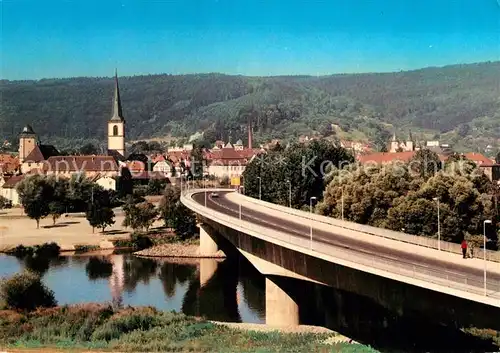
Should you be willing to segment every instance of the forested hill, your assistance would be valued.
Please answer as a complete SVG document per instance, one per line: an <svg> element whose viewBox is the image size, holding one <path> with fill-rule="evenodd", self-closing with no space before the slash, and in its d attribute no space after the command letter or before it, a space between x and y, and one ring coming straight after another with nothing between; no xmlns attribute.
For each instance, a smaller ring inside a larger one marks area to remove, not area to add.
<svg viewBox="0 0 500 353"><path fill-rule="evenodd" d="M168 135L187 136L197 131L206 131L211 138L226 138L230 132L234 139L245 136L244 129L248 116L252 116L256 138L287 138L314 133L375 141L381 144L391 135L394 127L404 135L411 128L414 134L425 134L428 139L436 134L451 143L475 145L497 144L500 136L500 61L476 64L458 65L404 72L375 74L352 74L317 77L301 76L277 77L251 77L214 74L186 75L157 75L121 77L120 84L124 113L130 140ZM71 78L67 79L46 79L35 81L1 81L0 137L13 138L27 122L45 139L104 138L106 122L111 115L111 102L113 91L112 78Z"/></svg>

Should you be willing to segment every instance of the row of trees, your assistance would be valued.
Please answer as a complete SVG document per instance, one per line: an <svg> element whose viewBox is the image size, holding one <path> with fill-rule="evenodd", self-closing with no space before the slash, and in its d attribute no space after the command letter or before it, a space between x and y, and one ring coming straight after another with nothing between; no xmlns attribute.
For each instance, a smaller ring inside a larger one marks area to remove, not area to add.
<svg viewBox="0 0 500 353"><path fill-rule="evenodd" d="M324 140L315 140L308 144L295 144L285 149L279 146L265 154L258 155L246 168L243 175L245 194L258 199L260 193L263 200L288 206L290 195L292 206L298 208L308 205L311 197L322 198L324 187L323 177L333 168L353 163L354 159L352 155L342 147Z"/></svg>
<svg viewBox="0 0 500 353"><path fill-rule="evenodd" d="M40 220L48 216L52 216L53 225L62 214L70 212L86 212L87 218L92 226L104 229L108 226L114 223L113 219L114 215L112 208L118 206L120 202L115 192L109 190L105 190L100 186L84 177L78 176L74 176L68 179L51 176L33 175L20 182L17 188L21 203L27 216L36 221L38 229Z"/></svg>
<svg viewBox="0 0 500 353"><path fill-rule="evenodd" d="M141 199L135 199L132 197L128 197L123 208L125 215L123 225L131 228L136 231L149 231L150 228L157 219L163 219L165 227L173 229L178 237L185 239L190 237L196 233L196 218L193 212L186 208L180 201L180 188L173 185L168 185L165 189L163 197L157 209L153 204Z"/></svg>
<svg viewBox="0 0 500 353"><path fill-rule="evenodd" d="M326 179L327 184L323 200L317 207L318 213L338 218L343 214L345 219L356 222L399 231L403 230L408 233L433 237L437 237L437 209L439 204L441 233L443 240L459 243L465 237L472 238L483 233L483 220L490 219L495 225L499 220L500 211L497 187L478 169L474 163L459 156L451 156L445 164L440 163L438 157L428 150L418 151L411 162L405 164L399 163L368 168L358 165L352 165L346 168L333 170ZM496 240L495 230L491 228L489 237Z"/></svg>

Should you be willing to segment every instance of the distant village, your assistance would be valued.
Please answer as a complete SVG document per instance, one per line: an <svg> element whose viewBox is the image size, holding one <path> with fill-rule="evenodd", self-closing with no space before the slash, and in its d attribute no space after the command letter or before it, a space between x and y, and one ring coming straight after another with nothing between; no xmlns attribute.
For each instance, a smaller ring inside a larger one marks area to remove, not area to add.
<svg viewBox="0 0 500 353"><path fill-rule="evenodd" d="M81 175L87 177L105 189L116 190L119 178L126 173L136 182L143 183L155 179L176 183L191 168L193 144L186 144L181 147L169 147L162 153L138 156L126 154L126 123L123 113L117 74L116 74L111 118L107 122L107 153L96 155L62 155L55 146L40 143L35 130L27 124L19 134L19 148L17 154L0 153L0 195L11 201L13 205L19 205L19 198L15 186L26 177L35 174L54 175L60 177L70 177L74 175ZM248 145L244 146L242 141L217 141L211 149L202 149L203 161L203 174L218 179L241 178L246 166L256 156L280 144L281 140L273 140L256 148L252 145L253 141L252 130L249 125L248 132ZM405 140L398 139L395 133L387 147L387 152L374 152L369 144L361 142L341 140L339 145L352 151L359 163L385 164L397 161L408 162L420 148L429 149L437 153L442 162L454 152L452 146L435 141L416 142L410 133ZM500 165L480 153L471 152L463 154L466 158L474 162L491 180L500 182ZM298 143L305 143L322 137L299 136Z"/></svg>

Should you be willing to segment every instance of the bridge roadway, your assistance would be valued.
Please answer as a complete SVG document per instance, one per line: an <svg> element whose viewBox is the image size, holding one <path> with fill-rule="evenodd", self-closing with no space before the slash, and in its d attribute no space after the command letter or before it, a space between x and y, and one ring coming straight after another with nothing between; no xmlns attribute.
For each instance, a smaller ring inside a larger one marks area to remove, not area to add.
<svg viewBox="0 0 500 353"><path fill-rule="evenodd" d="M455 282L462 287L466 282L468 287L474 287L474 292L482 293L484 286L483 271L477 268L472 268L468 266L410 253L372 243L351 238L335 233L333 225L331 231L327 231L313 227L313 237L314 243L324 243L350 252L357 257L361 256L367 259L374 258L389 263L398 268L406 269L410 272L415 270L424 273L429 274L445 281ZM241 205L241 219L248 222L297 237L306 239L310 239L310 222L302 219L303 223L296 222L263 212L263 208L257 209L251 208ZM240 205L226 198L227 192L219 192L219 197L213 199L208 192L206 207L227 215L239 218ZM487 288L490 297L497 297L500 293L500 273L488 273ZM204 193L193 194L193 200L199 204L205 207L205 197Z"/></svg>

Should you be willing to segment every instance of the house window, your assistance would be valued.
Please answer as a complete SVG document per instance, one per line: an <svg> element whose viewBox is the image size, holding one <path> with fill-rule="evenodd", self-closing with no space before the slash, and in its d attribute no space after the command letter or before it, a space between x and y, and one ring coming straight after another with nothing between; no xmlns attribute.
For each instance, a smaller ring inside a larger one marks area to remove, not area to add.
<svg viewBox="0 0 500 353"><path fill-rule="evenodd" d="M118 127L119 126L115 125L113 127L113 136L117 136L118 134Z"/></svg>

